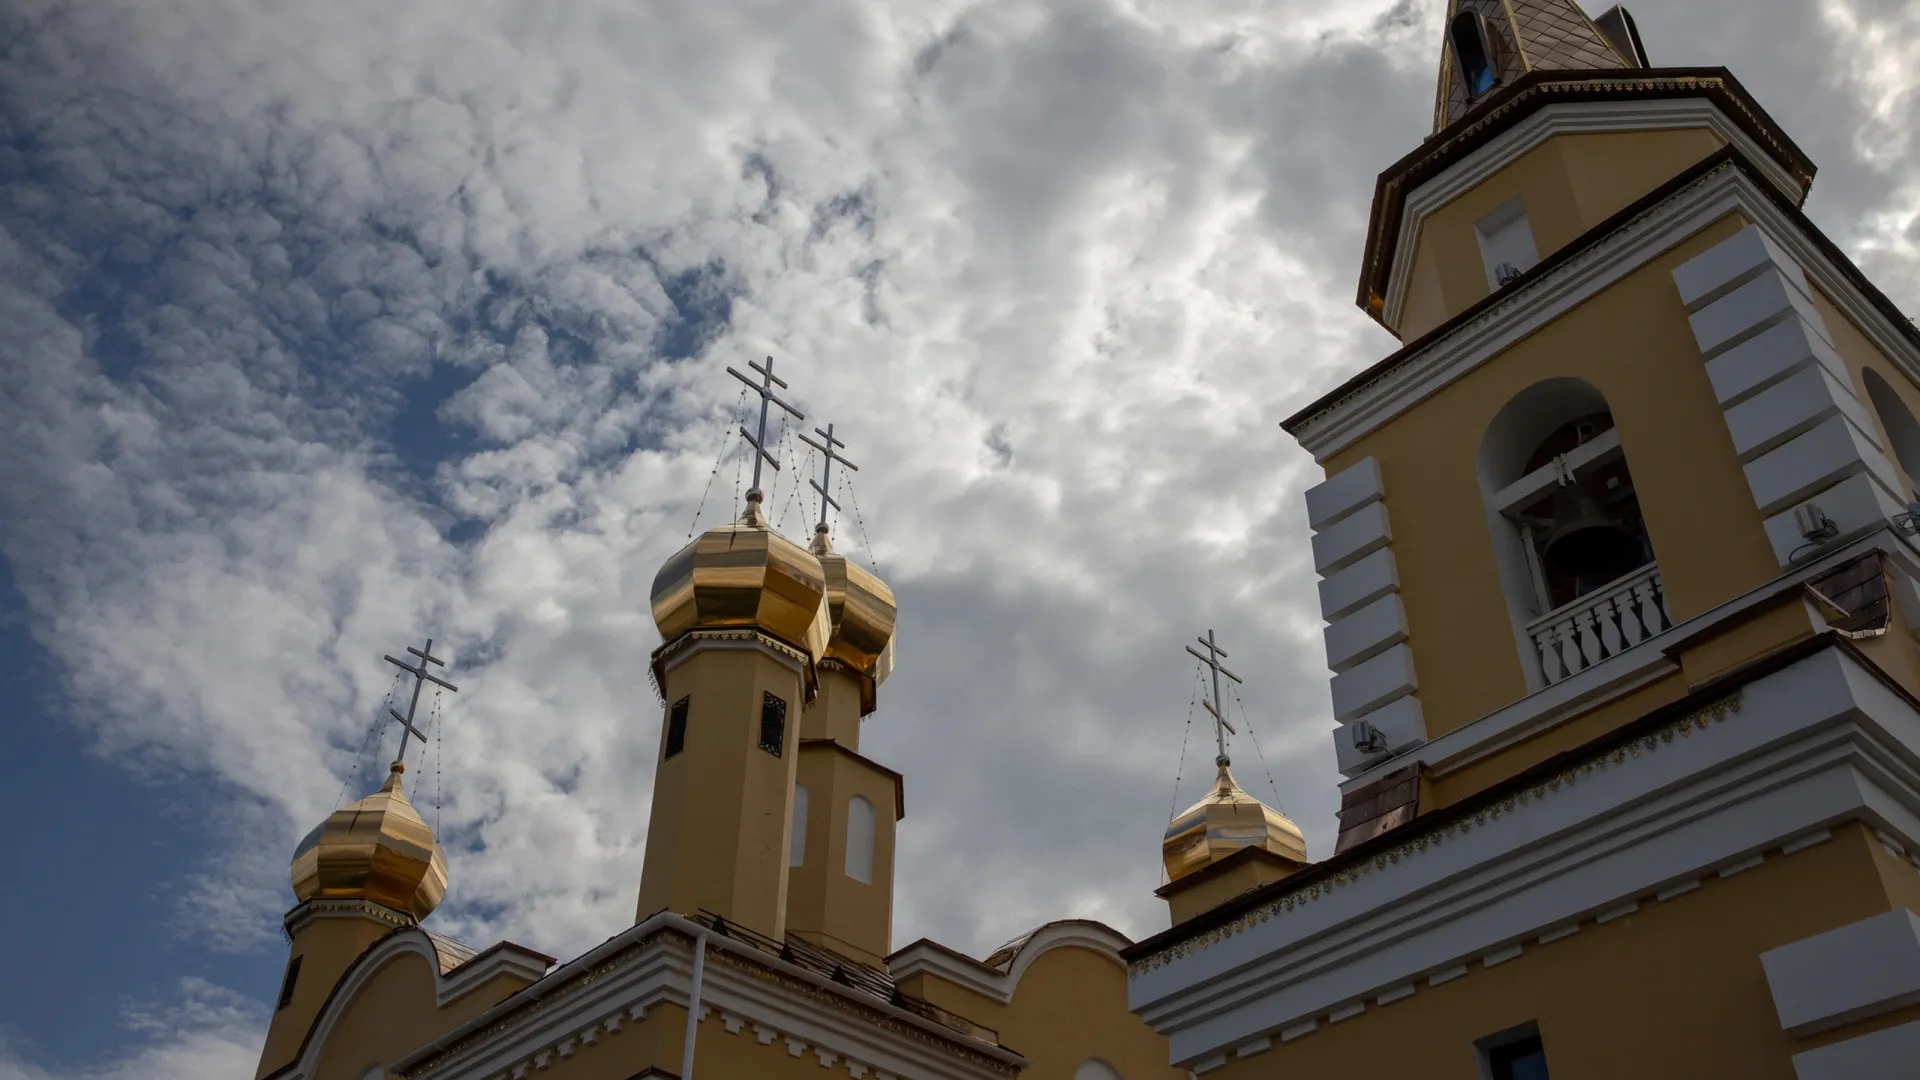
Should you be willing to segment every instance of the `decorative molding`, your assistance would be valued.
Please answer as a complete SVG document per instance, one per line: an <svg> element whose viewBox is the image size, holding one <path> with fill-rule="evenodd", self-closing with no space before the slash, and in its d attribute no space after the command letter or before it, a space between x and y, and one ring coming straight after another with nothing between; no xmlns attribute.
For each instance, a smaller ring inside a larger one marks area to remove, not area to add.
<svg viewBox="0 0 1920 1080"><path fill-rule="evenodd" d="M1737 714L1727 700L1679 719L1452 823L1449 836L1429 831L1329 876L1303 875L1302 885L1215 927L1136 956L1129 975L1130 1006L1168 1039L1175 1064L1326 1013L1343 1002L1446 969L1485 952L1722 868L1730 869L1813 829L1864 818L1905 839L1920 834L1920 813L1895 793L1919 787L1920 713L1845 647L1829 644L1750 683Z"/></svg>
<svg viewBox="0 0 1920 1080"><path fill-rule="evenodd" d="M723 936L707 932L701 1019L717 1015L724 1030L736 1033L750 1024L763 1046L782 1036L827 1051L877 1077L920 1076L955 1079L1012 1076L1026 1063L1011 1051L964 1035ZM614 1033L627 1021L640 1022L654 1005L665 1002L685 1007L690 997L693 944L706 928L668 912L649 919L399 1062L394 1071L411 1080L447 1076L506 1077L571 1039L584 1048L583 1030Z"/></svg>
<svg viewBox="0 0 1920 1080"><path fill-rule="evenodd" d="M903 948L887 959L888 974L898 982L922 973L948 981L998 1003L1010 1003L1022 977L1036 960L1057 948L1072 947L1086 949L1126 969L1119 952L1132 944L1132 940L1102 923L1090 920L1064 920L1043 925L1024 937L1005 969L998 969L955 953L926 939Z"/></svg>
<svg viewBox="0 0 1920 1080"><path fill-rule="evenodd" d="M1399 228L1382 321L1389 326L1400 326L1420 229L1431 214L1555 136L1595 133L1618 133L1703 128L1742 152L1780 192L1797 201L1803 195L1798 180L1712 102L1698 97L1647 101L1571 102L1548 105L1443 172L1408 193Z"/></svg>
<svg viewBox="0 0 1920 1080"><path fill-rule="evenodd" d="M1792 1063L1797 1080L1860 1080L1864 1078L1893 1078L1910 1074L1915 1061L1920 1059L1920 1022L1912 1022L1877 1031L1794 1055Z"/></svg>
<svg viewBox="0 0 1920 1080"><path fill-rule="evenodd" d="M1852 283L1790 216L1770 198L1740 166L1729 160L1710 170L1611 233L1530 281L1518 283L1482 312L1301 419L1292 429L1300 444L1322 462L1408 408L1496 356L1526 336L1733 212L1759 224L1803 269L1811 282L1914 380L1920 383L1920 348L1904 336Z"/></svg>
<svg viewBox="0 0 1920 1080"><path fill-rule="evenodd" d="M1760 957L1782 1030L1792 1036L1802 1038L1920 1003L1920 916L1901 906L1893 909L1768 951Z"/></svg>

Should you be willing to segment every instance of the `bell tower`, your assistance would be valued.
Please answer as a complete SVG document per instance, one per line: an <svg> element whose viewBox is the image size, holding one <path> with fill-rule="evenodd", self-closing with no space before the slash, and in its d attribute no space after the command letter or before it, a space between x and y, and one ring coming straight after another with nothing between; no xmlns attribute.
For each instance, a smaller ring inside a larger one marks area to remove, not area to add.
<svg viewBox="0 0 1920 1080"><path fill-rule="evenodd" d="M1592 19L1572 0L1450 0L1441 51L1432 136L1378 178L1357 301L1403 345L1282 424L1325 468L1327 479L1307 494L1344 793L1340 851L1471 795L1767 653L1826 630L1911 591L1893 561L1839 571L1822 562L1867 531L1898 530L1913 489L1899 450L1920 399L1920 333L1800 212L1815 167L1724 68L1652 68L1632 16L1619 7ZM1835 605L1803 600L1800 587L1849 595Z"/></svg>

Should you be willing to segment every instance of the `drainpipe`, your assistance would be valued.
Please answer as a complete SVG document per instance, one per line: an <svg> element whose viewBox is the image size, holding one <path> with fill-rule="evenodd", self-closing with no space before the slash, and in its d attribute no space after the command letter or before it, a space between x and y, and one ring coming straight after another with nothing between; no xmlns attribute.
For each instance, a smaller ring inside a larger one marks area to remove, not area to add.
<svg viewBox="0 0 1920 1080"><path fill-rule="evenodd" d="M694 1056L697 1028L700 1013L704 964L709 932L704 926L695 936L695 948L681 1071L681 1080L693 1080Z"/></svg>

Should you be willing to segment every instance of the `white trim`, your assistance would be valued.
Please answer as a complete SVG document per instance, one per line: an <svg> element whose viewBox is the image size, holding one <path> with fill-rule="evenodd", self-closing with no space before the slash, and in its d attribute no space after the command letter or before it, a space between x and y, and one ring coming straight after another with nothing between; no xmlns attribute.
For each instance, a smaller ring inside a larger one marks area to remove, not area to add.
<svg viewBox="0 0 1920 1080"><path fill-rule="evenodd" d="M1901 906L1768 951L1760 958L1781 1029L1789 1035L1803 1038L1920 1003L1920 916Z"/></svg>
<svg viewBox="0 0 1920 1080"><path fill-rule="evenodd" d="M1809 280L1914 382L1920 382L1920 351L1845 278L1812 241L1744 172L1727 163L1528 285L1514 287L1511 295L1355 391L1303 421L1296 440L1322 462L1561 315L1735 211L1763 227L1770 238L1799 264Z"/></svg>
<svg viewBox="0 0 1920 1080"><path fill-rule="evenodd" d="M1862 819L1905 838L1920 835L1920 714L1840 649L1825 649L1747 686L1739 713L1688 725L1686 738L1644 740L1609 764L1568 774L1576 779L1523 803L1516 798L1429 847L1390 861L1384 856L1318 899L1286 897L1238 921L1215 941L1174 945L1136 963L1129 983L1130 1007L1170 1040L1171 1060L1185 1061L1351 1000L1605 910L1769 850L1809 830Z"/></svg>
<svg viewBox="0 0 1920 1080"><path fill-rule="evenodd" d="M1374 1003L1378 1006L1382 1006L1396 1002L1412 996L1417 991L1414 983L1407 983L1383 993L1375 998Z"/></svg>
<svg viewBox="0 0 1920 1080"><path fill-rule="evenodd" d="M1797 1080L1901 1080L1912 1075L1913 1063L1920 1058L1920 1022L1912 1022L1877 1031L1794 1055L1792 1061Z"/></svg>
<svg viewBox="0 0 1920 1080"><path fill-rule="evenodd" d="M1126 969L1119 952L1133 943L1131 939L1104 924L1090 920L1065 920L1040 927L1024 941L1003 973L972 960L960 958L929 942L916 942L888 959L889 975L898 982L919 974L930 974L1003 1004L1011 1001L1025 972L1041 957L1057 948L1072 947L1086 949Z"/></svg>
<svg viewBox="0 0 1920 1080"><path fill-rule="evenodd" d="M1783 846L1783 853L1791 855L1829 841L1832 835L1831 829L1823 828L1809 833Z"/></svg>
<svg viewBox="0 0 1920 1080"><path fill-rule="evenodd" d="M1481 957L1481 965L1485 968L1491 968L1506 962L1520 958L1523 954L1524 948L1523 944L1514 944L1514 945L1488 953Z"/></svg>
<svg viewBox="0 0 1920 1080"><path fill-rule="evenodd" d="M415 1078L489 1076L508 1073L587 1031L618 1032L627 1020L642 1021L651 1007L663 1001L686 1008L690 1001L694 939L703 927L677 915L661 913L609 940L554 974L408 1055L400 1062ZM736 1032L750 1022L763 1045L780 1036L812 1048L823 1048L881 1074L956 1080L981 1080L1004 1075L992 1066L963 1057L940 1043L968 1046L986 1060L1023 1068L1025 1060L1005 1049L964 1035L727 938L712 935L708 942L699 1015L702 1022L717 1016L723 1029ZM868 1020L782 989L730 963L713 962L723 956L735 957L748 966L773 970L836 998L844 998L933 1038L904 1036ZM617 965L586 982L569 976L623 957ZM553 998L553 1007L524 1009L529 999ZM646 948L633 949L660 931L671 931ZM483 1034L446 1054L439 1053L478 1032Z"/></svg>
<svg viewBox="0 0 1920 1080"><path fill-rule="evenodd" d="M1468 974L1468 969L1466 965L1460 964L1432 974L1427 980L1429 987L1437 987Z"/></svg>
<svg viewBox="0 0 1920 1080"><path fill-rule="evenodd" d="M660 674L661 678L702 652L718 650L738 650L757 651L777 661L797 674L804 674L804 665L797 651L762 640L757 631L746 628L741 631L741 636L734 636L729 632L699 633L676 640L679 646L661 659ZM709 636L718 633L728 633L728 636Z"/></svg>
<svg viewBox="0 0 1920 1080"><path fill-rule="evenodd" d="M1384 307L1383 323L1396 329L1402 319L1419 232L1428 216L1556 135L1594 133L1619 133L1705 127L1725 142L1733 144L1785 194L1798 203L1804 196L1794 177L1713 104L1701 98L1646 101L1549 104L1406 195Z"/></svg>

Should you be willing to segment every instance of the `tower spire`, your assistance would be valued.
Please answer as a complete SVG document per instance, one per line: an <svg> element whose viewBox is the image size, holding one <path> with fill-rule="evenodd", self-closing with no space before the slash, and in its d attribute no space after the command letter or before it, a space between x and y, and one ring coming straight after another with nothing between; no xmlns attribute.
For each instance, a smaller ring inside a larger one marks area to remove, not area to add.
<svg viewBox="0 0 1920 1080"><path fill-rule="evenodd" d="M728 373L740 381L761 398L761 404L757 432L749 432L743 424L739 432L755 450L752 484L747 494L748 516L753 517L764 495L761 485L763 463L772 467L777 473L782 468L778 460L766 447L766 433L771 405L777 405L797 421L804 421L804 414L774 394L773 388L788 389L788 384L773 373L775 360L769 355L763 368L758 362L750 362L748 366L762 377L761 383L756 383L732 367L727 368Z"/></svg>
<svg viewBox="0 0 1920 1080"><path fill-rule="evenodd" d="M1647 67L1631 15L1618 6L1593 20L1575 0L1449 0L1435 108L1435 133L1457 121L1494 91L1535 70L1588 71Z"/></svg>

